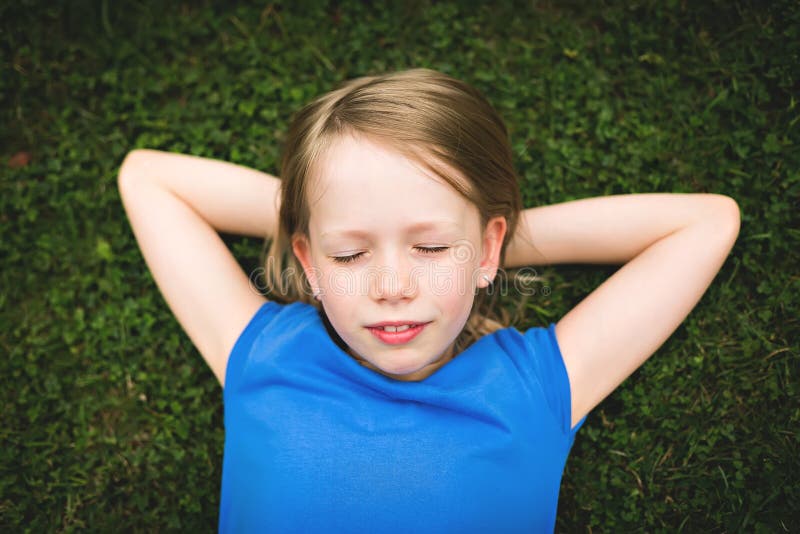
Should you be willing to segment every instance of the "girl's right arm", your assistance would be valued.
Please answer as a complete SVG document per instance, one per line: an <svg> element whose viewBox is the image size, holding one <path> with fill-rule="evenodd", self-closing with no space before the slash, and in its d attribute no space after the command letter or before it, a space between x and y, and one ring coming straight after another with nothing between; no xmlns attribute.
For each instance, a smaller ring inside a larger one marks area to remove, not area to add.
<svg viewBox="0 0 800 534"><path fill-rule="evenodd" d="M118 183L121 199L140 249L158 287L174 315L223 386L227 361L234 344L248 322L266 299L252 287L249 280L216 231L262 237L274 235L277 225L280 180L274 176L227 162L180 154L141 149L129 153L119 170Z"/></svg>

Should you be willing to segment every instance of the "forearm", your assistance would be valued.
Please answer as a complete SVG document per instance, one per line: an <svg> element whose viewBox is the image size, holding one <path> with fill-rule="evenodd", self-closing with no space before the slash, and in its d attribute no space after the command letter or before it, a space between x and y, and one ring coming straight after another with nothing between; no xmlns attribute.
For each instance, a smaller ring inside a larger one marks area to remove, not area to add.
<svg viewBox="0 0 800 534"><path fill-rule="evenodd" d="M185 203L217 231L248 236L263 237L274 235L277 225L280 180L274 176L249 168L218 160L152 150L134 150L127 156L120 170L120 174L151 181L168 190Z"/></svg>
<svg viewBox="0 0 800 534"><path fill-rule="evenodd" d="M735 203L728 196L712 194L658 193L645 193L588 198L528 209L522 212L517 230L506 252L505 268L545 264L572 263L625 264L658 240L702 218L715 217L728 218Z"/></svg>

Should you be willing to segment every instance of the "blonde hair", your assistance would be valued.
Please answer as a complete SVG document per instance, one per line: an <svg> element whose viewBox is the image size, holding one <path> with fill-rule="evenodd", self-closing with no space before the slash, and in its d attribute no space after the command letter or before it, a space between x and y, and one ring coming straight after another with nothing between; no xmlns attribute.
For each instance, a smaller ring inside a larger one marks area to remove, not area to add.
<svg viewBox="0 0 800 534"><path fill-rule="evenodd" d="M281 198L278 229L273 239L267 241L266 259L262 255L266 290L277 300L286 302L301 301L316 307L337 343L345 345L332 329L320 303L313 298L310 285L291 247L292 236L307 235L310 213L306 195L317 163L336 139L345 134L358 135L378 140L437 175L477 207L481 217L481 227L485 228L489 219L496 216L506 217L507 229L500 255L502 266L508 243L515 231L522 205L507 129L499 115L481 93L466 83L430 69L419 68L379 75L352 79L310 102L295 115L286 137L281 160ZM507 310L495 311L496 292L479 289L463 332L455 339L454 354L459 354L480 337L510 325Z"/></svg>

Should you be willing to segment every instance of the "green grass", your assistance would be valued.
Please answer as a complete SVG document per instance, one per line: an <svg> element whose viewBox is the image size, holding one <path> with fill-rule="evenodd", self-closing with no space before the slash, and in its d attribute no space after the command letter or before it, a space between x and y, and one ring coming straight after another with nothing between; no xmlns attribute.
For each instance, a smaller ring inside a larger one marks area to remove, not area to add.
<svg viewBox="0 0 800 534"><path fill-rule="evenodd" d="M743 213L740 237L721 271L692 314L650 360L591 414L577 439L563 479L558 531L735 532L789 532L800 522L800 410L798 380L800 225L800 8L794 1L763 2L503 2L491 8L468 2L331 2L199 2L23 0L0 7L2 58L0 82L0 259L0 377L0 531L215 530L217 521L223 440L221 390L158 293L134 241L115 188L116 171L127 150L149 147L227 159L276 173L281 142L293 111L340 80L364 74L419 66L432 67L470 82L484 92L508 123L527 207L598 195L643 192L715 192L735 197ZM615 270L607 266L568 265L545 268L553 292L530 299L529 325L558 319ZM260 241L225 235L245 270L256 268ZM31 155L27 165L12 167L8 161L21 151Z"/></svg>

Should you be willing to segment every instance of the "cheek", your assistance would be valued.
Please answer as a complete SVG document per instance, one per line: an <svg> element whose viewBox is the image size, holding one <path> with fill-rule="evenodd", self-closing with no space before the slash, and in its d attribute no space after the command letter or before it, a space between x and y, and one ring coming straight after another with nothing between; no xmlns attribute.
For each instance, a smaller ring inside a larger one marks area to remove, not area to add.
<svg viewBox="0 0 800 534"><path fill-rule="evenodd" d="M433 272L422 284L428 283L426 290L428 297L436 301L440 310L452 318L457 318L468 314L474 299L474 290L469 276L462 267L451 267Z"/></svg>
<svg viewBox="0 0 800 534"><path fill-rule="evenodd" d="M325 272L321 286L325 290L327 295L340 300L355 295L360 291L359 282L353 271L347 268L341 267L333 267Z"/></svg>
<svg viewBox="0 0 800 534"><path fill-rule="evenodd" d="M325 271L321 286L326 292L326 294L340 299L350 297L355 297L367 295L369 289L368 285L369 281L368 276L362 271L348 267L333 267Z"/></svg>
<svg viewBox="0 0 800 534"><path fill-rule="evenodd" d="M426 288L430 295L447 301L460 302L474 297L475 284L474 267L466 262L459 264L434 264L421 276L420 283Z"/></svg>
<svg viewBox="0 0 800 534"><path fill-rule="evenodd" d="M349 345L352 341L352 332L358 327L358 320L355 313L357 311L353 305L353 299L350 297L332 294L327 294L322 300L322 305L329 320L334 329L345 342Z"/></svg>

